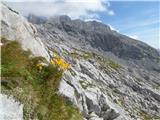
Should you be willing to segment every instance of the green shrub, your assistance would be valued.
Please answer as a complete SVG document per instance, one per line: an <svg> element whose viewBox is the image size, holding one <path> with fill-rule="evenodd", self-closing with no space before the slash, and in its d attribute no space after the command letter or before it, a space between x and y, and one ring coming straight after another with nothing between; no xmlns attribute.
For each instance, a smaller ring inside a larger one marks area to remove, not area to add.
<svg viewBox="0 0 160 120"><path fill-rule="evenodd" d="M46 60L42 57L30 57L30 52L22 50L21 46L18 42L14 41L10 42L5 43L7 44L2 45L1 52L1 58L2 62L1 69L1 75L4 80L0 81L3 82L1 89L2 87L2 93L9 94L13 95L17 100L21 101L24 105L24 120L32 119L49 120L82 120L82 117L78 110L63 97L57 94L60 81L63 74L63 72L57 67L51 64L43 66L42 70L37 69L37 64L40 62L46 63Z"/></svg>
<svg viewBox="0 0 160 120"><path fill-rule="evenodd" d="M28 62L29 62L28 57L30 53L26 51L22 51L21 46L18 42L14 41L12 42L10 42L6 44L1 47L1 61L2 59L1 63L2 67L3 68L1 72L3 74L1 75L5 77L9 76L12 77L16 77L20 76L21 73L26 71L25 68L27 66Z"/></svg>

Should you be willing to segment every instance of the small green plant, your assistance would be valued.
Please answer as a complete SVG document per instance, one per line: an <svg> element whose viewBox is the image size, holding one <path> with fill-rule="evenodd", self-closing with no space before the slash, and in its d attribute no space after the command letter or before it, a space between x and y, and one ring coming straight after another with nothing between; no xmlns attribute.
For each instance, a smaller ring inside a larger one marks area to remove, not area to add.
<svg viewBox="0 0 160 120"><path fill-rule="evenodd" d="M85 81L86 80L80 80L79 82L83 89L87 89L88 87L92 88L90 87L95 87L95 85Z"/></svg>
<svg viewBox="0 0 160 120"><path fill-rule="evenodd" d="M84 52L83 57L85 59L89 59L93 57L92 53L88 52Z"/></svg>
<svg viewBox="0 0 160 120"><path fill-rule="evenodd" d="M108 63L110 67L117 71L122 67L120 65L116 63L111 60L109 60Z"/></svg>
<svg viewBox="0 0 160 120"><path fill-rule="evenodd" d="M139 114L142 120L159 120L160 118L160 116L153 116L149 115L142 111L139 111Z"/></svg>
<svg viewBox="0 0 160 120"><path fill-rule="evenodd" d="M79 82L83 89L87 89L88 85L86 84L87 83L82 80L79 81Z"/></svg>
<svg viewBox="0 0 160 120"><path fill-rule="evenodd" d="M126 107L123 105L125 105L124 101L120 99L118 99L117 102L118 105L122 107Z"/></svg>
<svg viewBox="0 0 160 120"><path fill-rule="evenodd" d="M72 75L72 76L76 76L77 75L75 71L71 69L69 69L69 70Z"/></svg>
<svg viewBox="0 0 160 120"><path fill-rule="evenodd" d="M83 59L87 60L93 58L93 56L91 52L87 52L82 50L76 49L75 50L75 51L68 54L71 56L71 57L79 59Z"/></svg>
<svg viewBox="0 0 160 120"><path fill-rule="evenodd" d="M73 52L71 52L70 55L72 58L76 58L79 59L80 57L80 55L75 51Z"/></svg>

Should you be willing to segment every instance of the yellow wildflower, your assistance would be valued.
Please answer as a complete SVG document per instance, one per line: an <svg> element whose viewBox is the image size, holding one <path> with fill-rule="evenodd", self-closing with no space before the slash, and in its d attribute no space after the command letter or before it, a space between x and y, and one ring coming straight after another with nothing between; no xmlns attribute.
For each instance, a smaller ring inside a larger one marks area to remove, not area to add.
<svg viewBox="0 0 160 120"><path fill-rule="evenodd" d="M42 70L43 66L43 64L39 63L36 65L39 70Z"/></svg>
<svg viewBox="0 0 160 120"><path fill-rule="evenodd" d="M69 64L57 54L54 52L53 51L54 59L51 60L50 63L58 66L63 70L67 70L72 66Z"/></svg>

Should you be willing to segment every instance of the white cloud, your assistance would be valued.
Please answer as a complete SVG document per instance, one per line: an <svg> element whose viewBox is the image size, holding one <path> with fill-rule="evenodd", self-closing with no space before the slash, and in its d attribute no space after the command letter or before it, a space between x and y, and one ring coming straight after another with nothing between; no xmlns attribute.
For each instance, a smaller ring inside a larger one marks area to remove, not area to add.
<svg viewBox="0 0 160 120"><path fill-rule="evenodd" d="M5 0L9 6L16 10L22 14L24 15L28 15L30 13L41 16L47 16L47 17L55 15L67 15L74 19L80 18L85 20L86 19L99 19L98 12L105 12L109 15L114 15L114 11L109 9L110 5L111 4L107 1L109 0L72 0L39 0L37 3L37 0L16 0L13 2L10 1L12 0Z"/></svg>
<svg viewBox="0 0 160 120"><path fill-rule="evenodd" d="M92 21L103 22L101 20L97 19L85 19L86 23L88 21Z"/></svg>
<svg viewBox="0 0 160 120"><path fill-rule="evenodd" d="M120 31L111 25L109 23L108 26L109 26L111 30L119 32Z"/></svg>
<svg viewBox="0 0 160 120"><path fill-rule="evenodd" d="M134 39L138 39L140 38L136 35L129 35L129 37Z"/></svg>
<svg viewBox="0 0 160 120"><path fill-rule="evenodd" d="M50 2L50 1L53 2L53 1L62 1L62 0L14 0L14 2L48 2L49 1ZM128 1L128 0L110 0L110 1L123 1L124 2L124 1ZM2 1L13 2L13 0L2 0ZM145 1L146 2L146 1L153 1L153 0L141 0L141 1ZM106 0L98 0L103 2L106 2ZM130 0L130 1L138 1L139 2L139 0ZM86 2L86 0L81 0L82 2ZM78 0L70 0L74 2ZM92 0L89 0L89 1L92 1ZM93 0L94 1L94 0ZM108 1L109 1L109 0Z"/></svg>
<svg viewBox="0 0 160 120"><path fill-rule="evenodd" d="M1 1L8 2L54 2L59 0L13 0L15 1L11 0L3 0Z"/></svg>
<svg viewBox="0 0 160 120"><path fill-rule="evenodd" d="M112 16L115 15L114 11L113 10L109 10L108 13L108 14Z"/></svg>

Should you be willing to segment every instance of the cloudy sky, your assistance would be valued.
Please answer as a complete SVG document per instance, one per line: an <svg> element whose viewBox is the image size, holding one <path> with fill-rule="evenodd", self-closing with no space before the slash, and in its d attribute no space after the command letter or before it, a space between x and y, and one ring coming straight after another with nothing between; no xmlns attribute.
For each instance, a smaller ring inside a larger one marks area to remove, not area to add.
<svg viewBox="0 0 160 120"><path fill-rule="evenodd" d="M13 0L2 0L8 3L7 4L18 11L25 16L29 14L30 13L36 14L36 15L49 17L55 15L64 15L64 14L69 16L73 19L79 19L77 18L87 21L92 20L96 20L104 23L109 25L113 28L112 29L116 30L121 33L142 41L156 48L160 48L160 2L157 0L158 1L146 0L140 0L142 1L136 0L122 0L124 1L118 0L109 0L111 1L105 0Z"/></svg>

